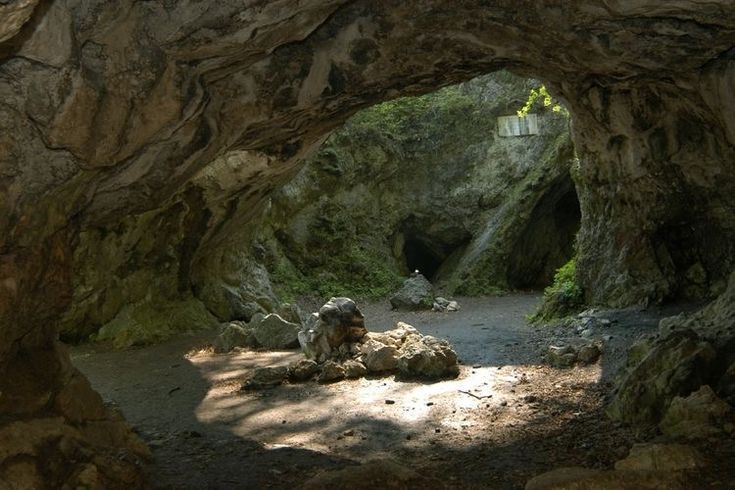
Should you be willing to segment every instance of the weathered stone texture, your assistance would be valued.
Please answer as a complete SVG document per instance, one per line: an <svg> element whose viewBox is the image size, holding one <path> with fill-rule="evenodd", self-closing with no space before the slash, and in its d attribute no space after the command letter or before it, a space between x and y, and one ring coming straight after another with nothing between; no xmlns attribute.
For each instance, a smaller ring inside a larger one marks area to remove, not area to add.
<svg viewBox="0 0 735 490"><path fill-rule="evenodd" d="M565 99L573 113L583 186L579 268L591 301L614 304L718 293L733 266L735 106L733 101L735 13L730 2L682 0L670 2L420 0L412 3L389 0L278 0L270 2L109 2L100 0L45 3L24 26L34 2L16 0L0 8L0 82L0 416L7 421L20 416L28 423L62 414L52 401L72 382L66 354L57 351L54 343L59 319L72 301L75 248L90 237L101 242L130 222L148 221L140 246L134 241L110 264L100 264L114 282L146 269L162 281L144 286L153 304L184 301L218 280L210 261L239 238L270 192L294 174L300 160L356 109L396 95L421 93L503 67L544 79L552 91ZM55 422L59 434L72 434L80 445L95 449L133 447L120 438L100 443L70 420ZM229 180L197 180L213 161L243 150ZM94 478L95 469L83 462L67 469L73 480L49 483L74 486ZM94 463L107 480L135 483L112 462L97 458ZM121 307L91 292L99 322L110 321ZM33 470L1 461L0 470L34 484ZM60 451L50 451L62 466L73 457ZM2 447L24 454L16 443Z"/></svg>

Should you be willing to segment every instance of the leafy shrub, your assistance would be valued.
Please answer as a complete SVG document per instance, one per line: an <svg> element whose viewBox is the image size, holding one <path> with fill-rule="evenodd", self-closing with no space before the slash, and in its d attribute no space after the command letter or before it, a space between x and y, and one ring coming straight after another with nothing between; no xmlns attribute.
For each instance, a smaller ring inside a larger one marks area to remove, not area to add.
<svg viewBox="0 0 735 490"><path fill-rule="evenodd" d="M524 117L529 114L535 105L540 101L543 108L546 109L551 108L552 112L559 113L569 116L569 112L550 95L545 85L542 85L536 89L532 89L525 104L517 113L519 117Z"/></svg>
<svg viewBox="0 0 735 490"><path fill-rule="evenodd" d="M531 321L536 322L564 317L577 311L583 307L584 301L583 289L578 285L576 274L576 256L556 271L552 285L545 289L544 294L543 301L537 312L531 317Z"/></svg>

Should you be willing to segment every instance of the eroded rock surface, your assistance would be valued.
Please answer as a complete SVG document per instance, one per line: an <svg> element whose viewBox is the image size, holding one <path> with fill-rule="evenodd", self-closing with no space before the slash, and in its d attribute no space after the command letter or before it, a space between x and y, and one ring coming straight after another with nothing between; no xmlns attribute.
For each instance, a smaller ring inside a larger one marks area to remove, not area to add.
<svg viewBox="0 0 735 490"><path fill-rule="evenodd" d="M734 263L735 137L735 12L727 1L623 2L499 2L424 0L417 2L317 0L238 3L55 1L34 10L32 1L16 0L2 4L0 61L0 298L0 415L8 424L56 418L59 432L77 431L79 447L95 454L133 447L125 437L101 441L85 431L91 416L77 407L65 414L55 402L78 375L55 345L58 322L76 295L75 269L93 259L84 253L100 242L121 239L120 252L97 266L110 273L109 295L94 289L74 300L91 302L99 325L112 321L123 308L181 305L203 291L214 291L218 311L249 315L250 298L238 299L243 267L236 257L232 268L225 265L270 191L293 175L301 158L356 109L400 93L417 94L507 66L519 73L543 77L551 91L565 99L573 115L580 172L582 223L579 239L579 271L590 301L618 305L682 296L703 297L721 292ZM22 482L20 474L52 456L59 462L45 476L51 486L74 485L65 475L93 475L95 470L57 447L32 455L12 443L0 463L1 474ZM96 459L99 474L110 481L133 482L112 470L116 464ZM723 317L712 316L713 324L723 327Z"/></svg>

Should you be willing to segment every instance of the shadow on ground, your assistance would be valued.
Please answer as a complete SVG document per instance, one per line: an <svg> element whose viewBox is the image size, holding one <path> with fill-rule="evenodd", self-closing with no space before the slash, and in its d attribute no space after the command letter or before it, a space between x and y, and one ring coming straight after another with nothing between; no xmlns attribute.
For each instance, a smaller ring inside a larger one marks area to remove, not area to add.
<svg viewBox="0 0 735 490"><path fill-rule="evenodd" d="M558 466L610 467L636 441L646 437L605 419L603 412L605 397L610 390L605 371L612 368L607 361L583 368L559 370L537 364L547 338L524 323L540 298L536 294L512 297L468 300L459 314L399 314L371 304L364 308L370 330L386 330L399 319L412 324L424 333L449 338L465 363L458 379L434 383L397 382L392 378L352 380L328 385L305 383L252 392L239 391L240 381L255 367L285 365L301 357L299 352L249 352L214 355L195 349L215 336L213 331L199 338L181 338L165 344L127 351L101 351L89 346L73 349L73 360L104 398L115 402L156 455L150 478L157 487L182 489L267 488L294 488L319 471L343 468L372 458L389 457L445 484L446 488L521 488L528 478ZM652 320L639 329L647 332L656 326ZM631 340L620 330L621 348Z"/></svg>

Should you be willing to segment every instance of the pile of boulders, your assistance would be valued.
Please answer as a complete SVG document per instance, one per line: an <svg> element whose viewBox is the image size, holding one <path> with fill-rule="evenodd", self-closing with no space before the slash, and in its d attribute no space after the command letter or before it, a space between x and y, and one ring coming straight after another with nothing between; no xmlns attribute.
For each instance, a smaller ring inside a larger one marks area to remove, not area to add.
<svg viewBox="0 0 735 490"><path fill-rule="evenodd" d="M457 355L446 341L422 335L412 326L399 321L395 328L386 332L368 332L364 326L364 317L354 302L348 298L331 298L317 313L312 315L299 335L299 340L306 358L316 362L320 368L319 380L325 382L374 374L396 373L402 377L435 379L449 377L454 377L458 374Z"/></svg>
<svg viewBox="0 0 735 490"><path fill-rule="evenodd" d="M243 389L259 389L275 386L285 381L302 382L314 379L321 383L371 376L395 375L399 378L439 379L456 377L459 373L457 356L447 341L420 334L413 326L399 321L394 329L384 332L368 332L364 325L364 317L353 300L346 298L331 298L318 312L312 315L296 335L306 358L285 367L270 367L256 369L243 385Z"/></svg>

